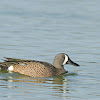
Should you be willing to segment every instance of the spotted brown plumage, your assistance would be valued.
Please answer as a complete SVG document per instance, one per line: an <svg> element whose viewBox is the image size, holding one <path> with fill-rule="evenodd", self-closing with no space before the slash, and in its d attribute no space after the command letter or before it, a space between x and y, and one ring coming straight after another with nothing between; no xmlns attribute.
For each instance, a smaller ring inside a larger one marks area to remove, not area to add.
<svg viewBox="0 0 100 100"><path fill-rule="evenodd" d="M74 65L78 66L78 64L77 64L70 60L70 59L67 54L61 53L59 54L58 54L55 56L53 65L49 63L40 61L30 60L12 59L14 58L5 58L7 59L3 61L5 62L1 62L0 65L1 69L10 71L14 72L18 72L18 73L26 75L32 77L49 77L62 74L62 73L66 73L67 72L64 68L64 66L63 68L64 64L71 63Z"/></svg>

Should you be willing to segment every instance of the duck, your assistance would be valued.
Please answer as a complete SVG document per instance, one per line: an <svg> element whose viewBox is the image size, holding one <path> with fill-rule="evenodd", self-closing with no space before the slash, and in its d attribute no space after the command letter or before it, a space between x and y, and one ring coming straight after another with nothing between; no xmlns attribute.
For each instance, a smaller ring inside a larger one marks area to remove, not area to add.
<svg viewBox="0 0 100 100"><path fill-rule="evenodd" d="M71 60L67 54L63 53L58 53L60 54L57 54L54 58L53 64L51 64L47 62L32 60L15 59L13 58L5 58L7 59L2 62L0 62L0 66L1 70L7 70L9 72L17 72L21 74L26 75L30 77L51 77L63 74L69 72L65 70L64 67L65 64L70 64L75 66L79 66L80 65L76 63Z"/></svg>

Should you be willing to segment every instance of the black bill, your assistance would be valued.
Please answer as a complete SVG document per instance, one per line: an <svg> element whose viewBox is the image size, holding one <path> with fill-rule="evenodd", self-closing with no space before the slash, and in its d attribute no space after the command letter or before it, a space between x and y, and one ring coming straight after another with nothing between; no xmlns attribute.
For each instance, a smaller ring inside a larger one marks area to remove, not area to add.
<svg viewBox="0 0 100 100"><path fill-rule="evenodd" d="M80 66L78 64L74 62L69 58L68 57L68 62L65 64L70 64L74 66Z"/></svg>

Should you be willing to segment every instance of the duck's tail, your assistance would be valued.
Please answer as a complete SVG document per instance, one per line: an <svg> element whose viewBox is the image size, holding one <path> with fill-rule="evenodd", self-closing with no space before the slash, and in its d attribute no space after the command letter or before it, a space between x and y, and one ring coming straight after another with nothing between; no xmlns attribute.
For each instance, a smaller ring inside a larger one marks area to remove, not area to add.
<svg viewBox="0 0 100 100"><path fill-rule="evenodd" d="M1 62L0 65L0 70L8 70L8 66L3 63L5 62Z"/></svg>
<svg viewBox="0 0 100 100"><path fill-rule="evenodd" d="M8 62L10 62L9 59L10 58L5 58L4 62L0 62L0 70L6 70L7 71L9 67L10 65L11 67L11 63Z"/></svg>

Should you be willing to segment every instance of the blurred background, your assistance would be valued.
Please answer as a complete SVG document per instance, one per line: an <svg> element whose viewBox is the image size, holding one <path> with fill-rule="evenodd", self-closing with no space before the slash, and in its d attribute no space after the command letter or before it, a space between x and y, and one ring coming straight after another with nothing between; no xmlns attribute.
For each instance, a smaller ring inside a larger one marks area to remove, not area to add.
<svg viewBox="0 0 100 100"><path fill-rule="evenodd" d="M1 99L6 100L4 99L10 100L14 97L14 100L22 99L26 100L31 99L43 100L48 99L58 100L62 99L75 100L95 100L100 100L100 89L98 89L100 82L100 61L99 63L100 55L100 0L2 0L0 3L0 63L5 59L2 57L7 57L23 59L28 59L44 61L51 63L53 63L54 56L59 53L65 53L69 55L72 60L78 63L81 67L74 67L70 65L65 65L65 69L70 72L67 74L55 77L47 78L42 79L32 78L15 73L10 73L0 72L0 95Z"/></svg>

